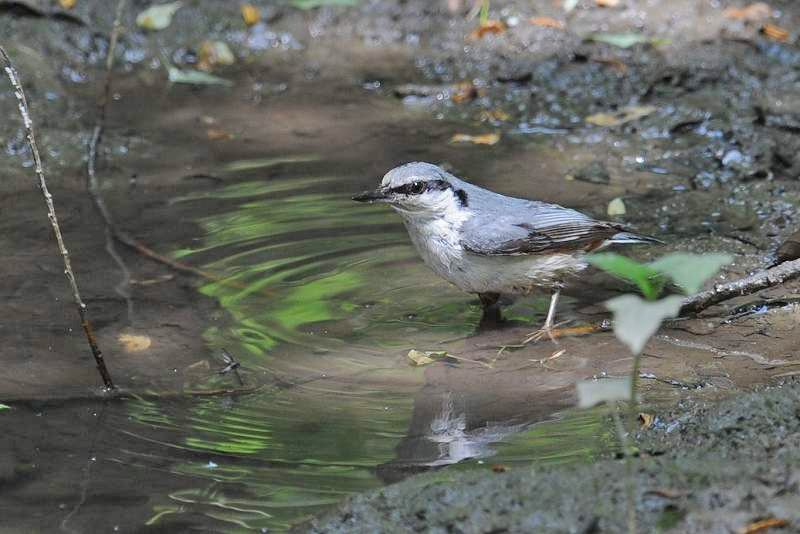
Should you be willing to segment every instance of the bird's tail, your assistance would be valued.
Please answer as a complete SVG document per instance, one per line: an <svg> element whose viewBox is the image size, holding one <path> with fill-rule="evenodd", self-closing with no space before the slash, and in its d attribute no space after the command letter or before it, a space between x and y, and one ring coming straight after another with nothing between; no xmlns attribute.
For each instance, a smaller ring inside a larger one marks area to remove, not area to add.
<svg viewBox="0 0 800 534"><path fill-rule="evenodd" d="M628 232L621 232L616 234L609 239L609 244L666 244L662 241L654 237Z"/></svg>

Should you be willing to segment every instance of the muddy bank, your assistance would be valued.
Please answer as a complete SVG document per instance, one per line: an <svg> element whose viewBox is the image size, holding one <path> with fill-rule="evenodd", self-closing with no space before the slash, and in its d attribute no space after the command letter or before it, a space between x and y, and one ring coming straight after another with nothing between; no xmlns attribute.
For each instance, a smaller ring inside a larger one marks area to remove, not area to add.
<svg viewBox="0 0 800 534"><path fill-rule="evenodd" d="M800 384L793 382L738 396L715 405L702 402L683 402L670 411L657 414L653 427L639 432L636 439L641 455L636 462L635 485L638 524L641 532L735 533L758 520L781 519L784 528L772 528L769 532L796 532L800 530L800 513L796 505L800 497L800 418L798 411ZM564 468L516 468L498 473L489 468L467 472L442 471L419 476L365 495L351 498L335 512L295 530L299 532L331 533L382 532L449 532L472 533L505 532L626 532L626 480L624 460L609 459L595 463Z"/></svg>

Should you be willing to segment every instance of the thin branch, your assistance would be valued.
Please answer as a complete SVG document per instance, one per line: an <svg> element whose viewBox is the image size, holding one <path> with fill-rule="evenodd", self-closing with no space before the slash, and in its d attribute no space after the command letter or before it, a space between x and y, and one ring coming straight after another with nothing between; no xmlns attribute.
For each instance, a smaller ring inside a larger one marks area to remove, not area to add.
<svg viewBox="0 0 800 534"><path fill-rule="evenodd" d="M78 310L82 326L103 382L106 389L114 389L114 385L99 348L86 312L86 306L81 299L75 276L71 266L70 257L64 242L55 211L52 195L48 190L40 156L36 142L28 105L18 74L5 50L0 45L0 57L4 64L4 69L13 87L18 106L23 122L26 134L27 143L32 154L34 162L34 170L38 179L38 185L47 206L49 220L61 254L65 268L64 272L72 291L73 299Z"/></svg>
<svg viewBox="0 0 800 534"><path fill-rule="evenodd" d="M793 279L800 277L800 259L786 262L772 268L758 272L752 275L723 284L718 284L708 290L690 296L685 300L680 314L697 313L713 305L729 299L754 293L761 290L781 284Z"/></svg>

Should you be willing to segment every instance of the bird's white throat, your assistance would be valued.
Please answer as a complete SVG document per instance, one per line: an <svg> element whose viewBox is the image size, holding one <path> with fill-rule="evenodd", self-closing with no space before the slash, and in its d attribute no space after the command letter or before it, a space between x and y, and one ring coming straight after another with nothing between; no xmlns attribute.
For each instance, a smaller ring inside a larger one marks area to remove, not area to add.
<svg viewBox="0 0 800 534"><path fill-rule="evenodd" d="M461 262L464 252L461 242L461 236L460 229L463 223L473 216L473 212L462 205L455 195L442 193L435 203L428 204L425 209L411 211L398 206L393 206L401 216L407 229L412 242L426 264L441 276L450 279L450 274L455 266Z"/></svg>

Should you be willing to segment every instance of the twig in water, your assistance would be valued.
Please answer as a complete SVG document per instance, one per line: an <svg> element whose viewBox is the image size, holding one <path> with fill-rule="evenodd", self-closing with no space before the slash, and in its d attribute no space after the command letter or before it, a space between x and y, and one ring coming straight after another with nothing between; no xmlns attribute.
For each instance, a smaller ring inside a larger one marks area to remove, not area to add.
<svg viewBox="0 0 800 534"><path fill-rule="evenodd" d="M117 6L116 15L110 37L108 53L106 60L103 91L98 101L98 118L88 145L87 178L87 190L98 212L104 221L108 229L107 234L113 237L117 241L150 259L167 266L178 272L199 276L210 280L219 281L220 277L182 263L162 255L141 243L116 225L99 190L96 169L98 150L104 129L108 106L111 95L112 70L114 58L114 52L122 29L121 18L126 0L120 0ZM112 244L107 246L107 250L123 272L123 281L117 288L117 292L123 296L128 304L129 314L132 306L129 293L130 279L130 273L116 252ZM119 288L124 288L122 293Z"/></svg>
<svg viewBox="0 0 800 534"><path fill-rule="evenodd" d="M81 531L69 527L68 524L72 518L81 508L86 503L88 495L89 485L91 481L92 467L96 462L96 452L98 439L103 428L107 405L109 399L104 399L101 410L96 416L96 422L92 434L92 441L89 449L85 467L83 471L83 476L80 486L80 499L69 513L63 519L60 524L61 529L71 534L80 532Z"/></svg>
<svg viewBox="0 0 800 534"><path fill-rule="evenodd" d="M109 39L109 45L105 67L104 89L98 102L98 117L88 147L86 187L95 201L95 207L107 223L111 220L110 215L103 201L98 192L98 185L96 173L97 153L104 128L111 88L111 80L115 49L122 29L121 20L125 0L119 0L113 25ZM116 249L111 225L107 224L105 234L107 251L122 272L122 280L115 287L115 292L125 300L127 309L128 321L133 322L133 302L130 289L131 281L131 273Z"/></svg>
<svg viewBox="0 0 800 534"><path fill-rule="evenodd" d="M751 294L764 289L775 286L796 278L800 277L800 259L789 261L746 277L723 284L716 284L713 288L690 296L686 298L681 309L681 314L692 313L697 313L713 305L735 297Z"/></svg>
<svg viewBox="0 0 800 534"><path fill-rule="evenodd" d="M0 57L4 64L4 69L13 87L26 133L26 139L34 161L34 170L38 179L38 185L43 196L48 210L48 217L64 263L65 274L72 290L73 299L78 310L82 326L103 382L106 389L114 389L114 385L99 348L86 312L86 307L81 298L74 273L72 269L69 254L64 242L58 222L51 193L48 189L39 153L34 134L33 125L25 95L18 74L5 50L0 45Z"/></svg>

